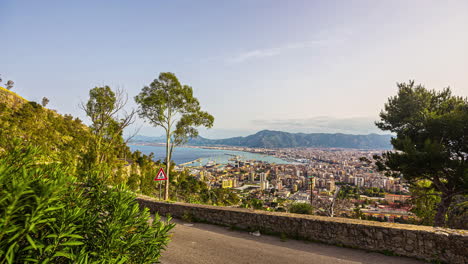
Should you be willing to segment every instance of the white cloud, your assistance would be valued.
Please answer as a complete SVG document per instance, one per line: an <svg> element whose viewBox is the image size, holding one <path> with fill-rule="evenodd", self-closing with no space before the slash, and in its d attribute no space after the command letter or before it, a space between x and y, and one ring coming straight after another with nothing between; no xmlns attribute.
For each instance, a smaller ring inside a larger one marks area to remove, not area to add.
<svg viewBox="0 0 468 264"><path fill-rule="evenodd" d="M244 52L228 58L227 57L226 62L231 63L241 63L248 60L253 59L269 57L280 55L282 53L293 50L309 48L331 44L340 41L336 39L325 39L323 40L314 40L301 42L291 43L284 46L262 49L257 49Z"/></svg>

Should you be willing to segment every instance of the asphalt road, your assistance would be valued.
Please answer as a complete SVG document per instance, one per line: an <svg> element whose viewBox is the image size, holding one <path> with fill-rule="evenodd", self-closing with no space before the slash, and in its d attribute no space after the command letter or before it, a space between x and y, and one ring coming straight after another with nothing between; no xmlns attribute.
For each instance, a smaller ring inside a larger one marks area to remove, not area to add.
<svg viewBox="0 0 468 264"><path fill-rule="evenodd" d="M384 255L377 253L369 253L363 250L350 249L310 242L294 240L283 241L278 237L262 235L258 237L252 235L247 232L229 230L228 228L212 225L196 223L192 226L179 220L172 220L178 224L173 231L172 240L167 249L163 254L161 260L161 264L188 264L192 263L215 264L230 263L241 264L246 263L259 264L263 263L272 264L295 263L293 264L306 263L328 264L335 263L355 263L402 264L425 263L414 259Z"/></svg>

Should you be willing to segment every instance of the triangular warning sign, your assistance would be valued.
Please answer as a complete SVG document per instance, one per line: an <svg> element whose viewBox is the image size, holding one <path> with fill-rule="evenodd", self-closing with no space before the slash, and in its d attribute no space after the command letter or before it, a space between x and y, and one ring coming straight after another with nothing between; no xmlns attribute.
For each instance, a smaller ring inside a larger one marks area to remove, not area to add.
<svg viewBox="0 0 468 264"><path fill-rule="evenodd" d="M163 169L164 168L161 168L158 173L156 177L155 176L154 181L167 180L167 177Z"/></svg>

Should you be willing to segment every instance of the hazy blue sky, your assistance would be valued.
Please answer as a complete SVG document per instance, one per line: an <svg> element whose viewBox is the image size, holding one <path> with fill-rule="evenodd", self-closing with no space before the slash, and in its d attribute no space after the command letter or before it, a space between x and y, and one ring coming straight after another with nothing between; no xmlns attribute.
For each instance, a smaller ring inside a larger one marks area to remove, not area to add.
<svg viewBox="0 0 468 264"><path fill-rule="evenodd" d="M125 89L132 100L128 107L136 107L132 98L163 71L173 71L183 83L191 85L204 108L215 116L215 127L209 131L202 130L201 136L216 137L243 135L263 129L276 129L295 132L337 132L360 133L376 132L373 123L388 97L396 94L396 83L413 79L429 88L440 89L449 85L457 95L468 96L468 1L328 1L296 0L280 1L266 0L222 1L218 0L156 1L0 1L0 72L5 79L13 79L16 83L14 90L28 99L38 101L44 96L50 99L49 107L87 120L77 106L87 99L89 89L98 85L108 85ZM160 131L152 129L138 120L139 125L144 124L140 134L160 136Z"/></svg>

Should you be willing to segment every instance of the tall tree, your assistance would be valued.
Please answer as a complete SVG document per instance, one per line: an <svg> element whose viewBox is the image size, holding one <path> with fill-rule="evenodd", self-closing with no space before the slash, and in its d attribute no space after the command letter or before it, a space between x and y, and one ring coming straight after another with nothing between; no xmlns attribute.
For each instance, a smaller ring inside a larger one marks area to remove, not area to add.
<svg viewBox="0 0 468 264"><path fill-rule="evenodd" d="M153 125L164 129L166 138L166 171L168 179L166 182L164 199L169 200L169 179L171 158L174 147L186 143L189 138L198 136L198 132L197 127L202 126L209 128L213 126L214 117L201 109L198 99L194 97L192 87L186 85L182 85L174 74L169 72L164 72L148 86L145 86L140 93L135 97L135 101L139 104L139 108L138 112L139 116L146 119Z"/></svg>
<svg viewBox="0 0 468 264"><path fill-rule="evenodd" d="M9 90L11 90L13 88L14 84L15 83L11 80L8 80L5 84L5 88ZM0 74L0 82L1 84L3 80L2 79Z"/></svg>
<svg viewBox="0 0 468 264"><path fill-rule="evenodd" d="M421 180L427 180L432 184L427 187L436 190L431 195L440 195L441 200L437 206L437 210L434 221L436 226L444 226L447 219L447 211L455 195L467 195L468 185L468 99L452 95L451 90L447 88L440 91L428 90L421 85L415 85L414 80L407 83L398 83L398 95L389 98L380 114L380 121L375 123L380 129L393 132L397 135L391 141L395 151L385 152L382 157L377 157L377 166L381 170L403 176L407 182L417 188L417 183Z"/></svg>
<svg viewBox="0 0 468 264"><path fill-rule="evenodd" d="M42 103L43 108L44 107L49 103L49 99L47 97L43 97L42 100L41 105Z"/></svg>
<svg viewBox="0 0 468 264"><path fill-rule="evenodd" d="M115 92L108 86L96 87L90 90L89 94L90 98L86 104L82 103L80 107L85 111L87 115L92 121L91 130L95 136L95 141L93 145L94 149L94 162L98 164L106 162L110 151L117 149L119 146L124 145L123 136L123 130L134 122L135 118L135 111L125 112L124 108L128 100L126 95L123 91L119 90Z"/></svg>

